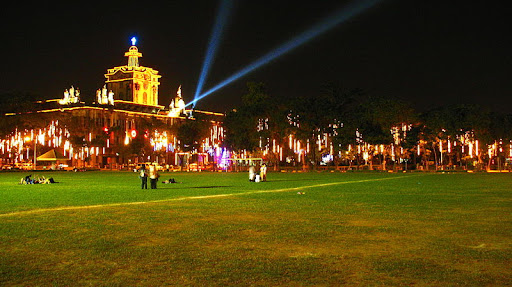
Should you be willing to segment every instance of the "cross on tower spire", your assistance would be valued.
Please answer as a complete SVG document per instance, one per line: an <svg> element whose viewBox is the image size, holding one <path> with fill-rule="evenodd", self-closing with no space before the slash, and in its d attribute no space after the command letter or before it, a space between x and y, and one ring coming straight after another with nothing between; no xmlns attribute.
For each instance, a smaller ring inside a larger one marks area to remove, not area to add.
<svg viewBox="0 0 512 287"><path fill-rule="evenodd" d="M132 42L132 46L130 47L128 52L125 53L125 56L128 57L128 67L137 67L139 66L138 59L140 57L142 57L142 53L138 52L138 48L135 46L136 42L137 39L134 37L132 37L131 42Z"/></svg>

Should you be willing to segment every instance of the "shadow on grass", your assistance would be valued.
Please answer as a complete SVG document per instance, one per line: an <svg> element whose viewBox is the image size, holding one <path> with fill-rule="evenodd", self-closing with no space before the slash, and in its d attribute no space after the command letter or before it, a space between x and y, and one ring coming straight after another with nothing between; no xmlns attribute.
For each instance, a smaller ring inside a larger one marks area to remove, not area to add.
<svg viewBox="0 0 512 287"><path fill-rule="evenodd" d="M281 182L288 181L292 182L299 181L318 181L321 179L276 179L274 180L268 180L265 182Z"/></svg>
<svg viewBox="0 0 512 287"><path fill-rule="evenodd" d="M176 185L172 185L170 186L158 187L158 189L171 189L175 190L178 189L188 189L192 188L197 189L201 189L218 188L229 188L233 186L205 186L187 187L177 187Z"/></svg>
<svg viewBox="0 0 512 287"><path fill-rule="evenodd" d="M191 187L194 188L227 188L232 186L199 186L197 187Z"/></svg>

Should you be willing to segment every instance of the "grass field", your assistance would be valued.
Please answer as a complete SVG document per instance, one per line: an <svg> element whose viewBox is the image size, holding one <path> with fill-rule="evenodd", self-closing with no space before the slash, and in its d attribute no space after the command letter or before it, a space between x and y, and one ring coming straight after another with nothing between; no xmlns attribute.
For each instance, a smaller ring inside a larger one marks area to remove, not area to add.
<svg viewBox="0 0 512 287"><path fill-rule="evenodd" d="M164 285L215 286L233 285L240 286L337 286L341 285L502 286L512 283L512 175L479 173L269 173L269 182L249 183L245 173L164 173L161 180L173 177L181 183L168 185L159 184L158 190L141 190L135 172L54 172L42 174L53 177L60 183L49 185L18 185L18 180L27 173L0 173L0 285L7 286L160 286Z"/></svg>

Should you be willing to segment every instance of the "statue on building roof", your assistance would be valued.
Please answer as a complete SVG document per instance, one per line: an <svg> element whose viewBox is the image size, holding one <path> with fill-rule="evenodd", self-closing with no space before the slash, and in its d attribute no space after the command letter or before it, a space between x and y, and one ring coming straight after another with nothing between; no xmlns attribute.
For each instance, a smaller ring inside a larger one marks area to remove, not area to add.
<svg viewBox="0 0 512 287"><path fill-rule="evenodd" d="M114 105L114 93L111 89L110 92L108 94L108 104L113 105Z"/></svg>
<svg viewBox="0 0 512 287"><path fill-rule="evenodd" d="M69 93L68 89L65 89L64 94L64 98L61 100L66 103L68 102L70 93Z"/></svg>
<svg viewBox="0 0 512 287"><path fill-rule="evenodd" d="M59 104L64 105L70 104L74 104L79 102L79 98L80 92L78 88L75 91L75 89L72 85L71 88L70 87L69 92L67 88L64 92L64 96L63 99L59 100Z"/></svg>
<svg viewBox="0 0 512 287"><path fill-rule="evenodd" d="M180 84L176 96L171 102L169 106L170 112L169 111L169 116L174 117L180 116L180 115L185 113L185 103L182 97L181 86Z"/></svg>
<svg viewBox="0 0 512 287"><path fill-rule="evenodd" d="M106 87L106 85L104 85L102 89L98 89L96 93L97 101L98 104L105 105L114 105L114 94L112 90L109 93Z"/></svg>

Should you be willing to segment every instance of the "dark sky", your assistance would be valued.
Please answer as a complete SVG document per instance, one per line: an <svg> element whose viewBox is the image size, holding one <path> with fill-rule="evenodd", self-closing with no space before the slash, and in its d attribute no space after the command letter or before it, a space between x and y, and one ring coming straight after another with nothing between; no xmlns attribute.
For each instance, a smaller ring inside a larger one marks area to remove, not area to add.
<svg viewBox="0 0 512 287"><path fill-rule="evenodd" d="M382 0L376 5L346 22L340 24L310 41L198 102L197 109L224 111L239 103L247 81L265 82L271 96L287 98L307 94L319 94L322 84L330 82L345 88L362 88L367 94L397 97L412 102L420 109L443 104L468 103L488 104L498 111L511 113L512 97L512 65L510 33L511 18L499 1ZM183 85L183 95L186 102L192 100L218 5L217 1L179 0L161 4L156 1L126 1L123 5L68 2L65 6L40 1L30 5L20 2L12 9L2 9L2 73L0 79L0 94L17 91L37 93L44 98L60 98L65 89L73 85L80 88L83 94L91 95L104 84L104 74L108 68L127 64L123 53L129 49L131 36L138 36L138 49L143 55L139 64L157 69L162 76L160 90L160 104L167 105L179 86ZM289 40L344 6L348 1L330 1L247 0L235 2L216 57L204 88L210 88L281 44Z"/></svg>

